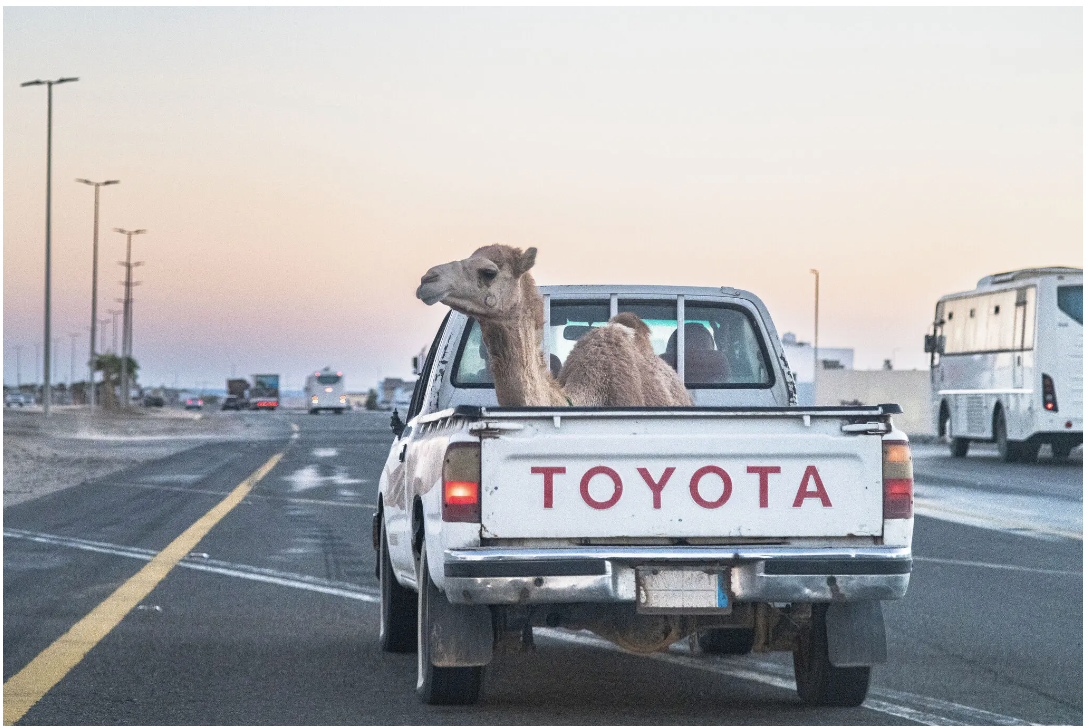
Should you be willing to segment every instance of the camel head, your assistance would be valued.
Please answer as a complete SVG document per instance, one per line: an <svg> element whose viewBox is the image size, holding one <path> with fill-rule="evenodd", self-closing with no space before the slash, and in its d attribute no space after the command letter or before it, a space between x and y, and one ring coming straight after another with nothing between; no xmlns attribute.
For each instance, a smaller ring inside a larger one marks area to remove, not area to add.
<svg viewBox="0 0 1090 728"><path fill-rule="evenodd" d="M428 305L441 302L462 313L483 320L504 318L515 314L523 301L524 275L528 279L536 294L536 289L527 273L534 264L536 256L536 248L529 248L524 252L517 248L496 244L478 249L468 258L433 267L422 277L416 296Z"/></svg>

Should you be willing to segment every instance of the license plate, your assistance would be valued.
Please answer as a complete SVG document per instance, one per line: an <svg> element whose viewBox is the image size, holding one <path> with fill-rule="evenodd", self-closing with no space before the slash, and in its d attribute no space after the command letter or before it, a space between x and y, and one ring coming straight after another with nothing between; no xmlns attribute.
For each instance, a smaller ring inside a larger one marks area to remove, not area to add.
<svg viewBox="0 0 1090 728"><path fill-rule="evenodd" d="M729 571L648 567L639 567L636 572L637 588L637 611L645 613L718 613L729 612L731 608Z"/></svg>

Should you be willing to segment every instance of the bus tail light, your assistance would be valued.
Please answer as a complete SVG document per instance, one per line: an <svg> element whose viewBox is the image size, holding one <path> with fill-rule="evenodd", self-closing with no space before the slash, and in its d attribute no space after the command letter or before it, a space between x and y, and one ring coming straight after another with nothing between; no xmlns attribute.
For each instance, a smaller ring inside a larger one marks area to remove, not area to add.
<svg viewBox="0 0 1090 728"><path fill-rule="evenodd" d="M444 459L443 472L443 492L442 517L445 522L479 523L481 519L480 484L480 444L468 443L452 443L447 449Z"/></svg>
<svg viewBox="0 0 1090 728"><path fill-rule="evenodd" d="M883 519L907 519L912 517L913 479L911 452L908 441L883 441Z"/></svg>
<svg viewBox="0 0 1090 728"><path fill-rule="evenodd" d="M1043 405L1045 409L1054 412L1058 412L1058 406L1054 383L1051 377L1046 374L1042 374L1042 387Z"/></svg>

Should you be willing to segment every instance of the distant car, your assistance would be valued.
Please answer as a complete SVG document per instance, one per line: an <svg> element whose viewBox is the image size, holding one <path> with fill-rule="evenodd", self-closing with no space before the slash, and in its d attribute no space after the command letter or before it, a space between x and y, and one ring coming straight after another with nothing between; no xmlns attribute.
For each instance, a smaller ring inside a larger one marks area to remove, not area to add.
<svg viewBox="0 0 1090 728"><path fill-rule="evenodd" d="M238 396L232 395L227 395L224 400L221 409L225 411L230 410L236 410L236 411L244 409L244 403Z"/></svg>
<svg viewBox="0 0 1090 728"><path fill-rule="evenodd" d="M190 396L192 397L187 398L185 405L185 410L200 410L203 406L203 399L199 397Z"/></svg>
<svg viewBox="0 0 1090 728"><path fill-rule="evenodd" d="M20 408L33 403L32 398L28 395L20 393L10 393L5 395L4 402L7 407L19 406Z"/></svg>
<svg viewBox="0 0 1090 728"><path fill-rule="evenodd" d="M150 394L145 396L143 402L145 407L163 407L165 403L163 396L156 394Z"/></svg>

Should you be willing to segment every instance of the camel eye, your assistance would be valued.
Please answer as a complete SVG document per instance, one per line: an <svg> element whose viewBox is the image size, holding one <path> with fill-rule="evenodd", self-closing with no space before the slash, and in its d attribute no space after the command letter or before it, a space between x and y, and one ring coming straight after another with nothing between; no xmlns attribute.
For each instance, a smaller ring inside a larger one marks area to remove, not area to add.
<svg viewBox="0 0 1090 728"><path fill-rule="evenodd" d="M482 280L487 283L491 283L496 277L499 271L495 269L482 269L479 273Z"/></svg>

